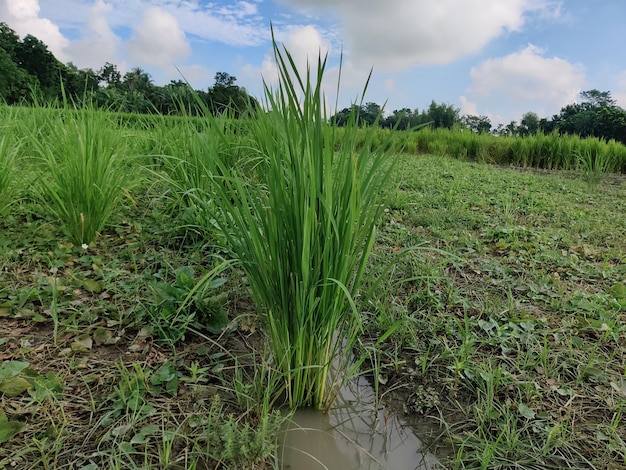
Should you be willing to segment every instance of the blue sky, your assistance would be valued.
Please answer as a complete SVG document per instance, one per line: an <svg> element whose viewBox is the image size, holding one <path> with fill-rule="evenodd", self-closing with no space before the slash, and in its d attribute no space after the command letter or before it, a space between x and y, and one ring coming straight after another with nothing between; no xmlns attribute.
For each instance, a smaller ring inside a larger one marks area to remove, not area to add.
<svg viewBox="0 0 626 470"><path fill-rule="evenodd" d="M138 66L149 72L158 85L180 78L178 68L196 89L211 87L216 72L224 71L237 77L237 84L260 97L263 77L271 83L276 77L271 51L270 22L274 25L276 36L295 56L300 67L305 68L307 59L316 60L318 51L328 52L327 90L329 103L334 103L339 58L343 50L342 84L338 107L348 106L359 94L372 67L373 73L365 100L385 104L388 111L404 107L423 109L433 100L460 107L463 114L488 115L494 124L520 119L524 112L531 111L548 118L563 106L576 100L578 92L594 88L610 92L622 107L626 107L626 0L255 0L237 1L209 0L0 0L0 20L8 23L21 36L32 34L43 40L61 61L98 69L107 61L117 64L123 72Z"/></svg>

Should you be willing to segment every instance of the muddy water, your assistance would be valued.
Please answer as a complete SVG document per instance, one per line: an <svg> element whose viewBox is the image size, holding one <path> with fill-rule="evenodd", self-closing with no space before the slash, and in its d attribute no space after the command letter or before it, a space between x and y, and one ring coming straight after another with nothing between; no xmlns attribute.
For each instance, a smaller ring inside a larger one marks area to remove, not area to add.
<svg viewBox="0 0 626 470"><path fill-rule="evenodd" d="M283 469L296 470L377 470L381 469L398 470L427 470L443 468L438 462L435 456L424 450L421 442L403 422L393 415L388 415L383 409L376 409L373 390L364 378L359 378L343 388L332 410L327 414L311 409L304 409L297 411L285 432L279 450L279 456Z"/></svg>

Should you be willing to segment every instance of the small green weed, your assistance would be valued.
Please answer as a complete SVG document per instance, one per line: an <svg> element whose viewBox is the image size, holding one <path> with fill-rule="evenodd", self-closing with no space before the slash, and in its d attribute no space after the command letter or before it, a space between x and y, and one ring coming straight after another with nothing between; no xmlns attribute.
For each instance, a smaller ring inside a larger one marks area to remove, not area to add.
<svg viewBox="0 0 626 470"><path fill-rule="evenodd" d="M173 283L156 282L152 286L155 298L155 305L148 310L149 324L157 338L173 345L183 340L191 327L217 334L223 331L228 323L228 316L225 306L228 294L223 292L219 292L219 288L223 286L228 280L220 274L228 267L229 263L221 263L197 280L193 268L186 266L175 270L175 279Z"/></svg>

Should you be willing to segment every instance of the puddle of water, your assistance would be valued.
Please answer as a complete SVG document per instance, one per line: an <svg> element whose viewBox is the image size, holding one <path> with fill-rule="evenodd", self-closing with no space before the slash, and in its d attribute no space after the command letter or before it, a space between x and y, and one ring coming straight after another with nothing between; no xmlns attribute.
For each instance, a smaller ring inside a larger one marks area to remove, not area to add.
<svg viewBox="0 0 626 470"><path fill-rule="evenodd" d="M405 424L394 415L387 415L383 409L376 409L374 392L365 379L361 377L349 383L341 391L332 410L327 414L311 409L301 409L296 411L284 434L278 450L283 470L379 470L383 469L396 470L430 470L443 468L434 455L424 450L421 442Z"/></svg>

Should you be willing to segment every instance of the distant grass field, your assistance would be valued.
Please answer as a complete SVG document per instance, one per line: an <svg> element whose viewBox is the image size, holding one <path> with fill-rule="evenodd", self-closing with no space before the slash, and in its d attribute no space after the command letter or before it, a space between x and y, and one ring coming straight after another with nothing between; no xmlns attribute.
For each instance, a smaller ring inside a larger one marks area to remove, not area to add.
<svg viewBox="0 0 626 470"><path fill-rule="evenodd" d="M76 217L53 210L56 190L68 189L50 168L54 161L90 162L90 147L74 146L72 152L45 153L63 144L69 118L57 110L1 108L0 144L0 199L0 274L0 468L203 468L220 463L230 468L264 468L277 464L276 439L284 417L272 409L274 372L258 310L253 306L249 281L223 250L224 241L211 218L211 185L207 184L197 138L213 131L196 119L133 116L131 126L114 114L97 114L98 127L111 139L101 149L114 158L113 169L75 166L77 183L86 182L79 170L103 172L110 177L90 186L92 196L114 201L91 240L81 239L84 216L93 206L65 205ZM513 168L468 161L470 156L414 155L407 146L381 199L384 208L367 274L366 296L355 298L366 331L355 350L368 353L367 371L384 405L405 417L433 445L449 468L582 468L615 469L626 467L626 177L576 165L560 171ZM237 144L228 156L233 166L247 157L251 144L245 125L224 119L220 130ZM87 136L93 129L81 126L79 115L74 136ZM103 186L121 181L125 184L115 193L105 193ZM240 174L257 179L260 174L250 165ZM441 153L455 154L451 143ZM197 204L199 193L209 204Z"/></svg>

